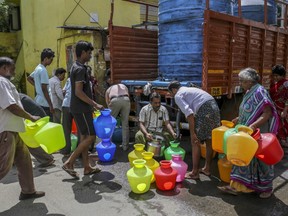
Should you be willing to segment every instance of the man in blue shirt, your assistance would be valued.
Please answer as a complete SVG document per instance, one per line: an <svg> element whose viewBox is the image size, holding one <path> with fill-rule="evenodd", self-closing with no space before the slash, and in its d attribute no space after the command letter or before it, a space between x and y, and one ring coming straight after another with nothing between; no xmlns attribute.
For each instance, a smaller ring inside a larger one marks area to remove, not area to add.
<svg viewBox="0 0 288 216"><path fill-rule="evenodd" d="M34 72L30 74L31 75L27 77L27 81L32 84L35 88L36 92L36 96L35 99L36 103L40 105L44 110L49 117L50 115L50 121L52 121L52 114L54 113L54 109L49 94L49 79L48 72L46 68L48 66L52 63L54 56L55 56L53 51L49 48L46 48L42 51L41 56L41 63L35 68Z"/></svg>

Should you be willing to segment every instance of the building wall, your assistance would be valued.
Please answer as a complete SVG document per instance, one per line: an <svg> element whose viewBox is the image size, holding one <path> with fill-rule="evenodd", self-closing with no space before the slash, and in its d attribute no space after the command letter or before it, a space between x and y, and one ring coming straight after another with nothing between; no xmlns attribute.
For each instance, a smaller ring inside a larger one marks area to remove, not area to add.
<svg viewBox="0 0 288 216"><path fill-rule="evenodd" d="M98 48L101 42L97 40L97 33L78 30L65 30L57 27L67 25L80 26L107 27L110 16L110 1L106 0L86 0L80 2L81 8L75 1L69 0L51 0L47 1L41 0L21 0L21 15L22 37L18 38L19 44L23 44L21 54L16 61L24 59L23 68L17 68L17 73L20 73L24 71L28 74L34 71L34 69L40 62L40 55L42 50L48 47L55 51L56 56L52 64L47 67L50 76L52 75L52 71L58 67L62 67L66 68L66 52L65 47L70 44L74 44L80 39L85 39L89 40L95 44L97 48L93 54L93 60L97 57ZM114 0L114 8L113 25L130 26L140 22L140 6L137 4L132 4L128 2L120 0ZM34 97L34 88L29 83L26 85L28 95ZM90 22L90 13L94 13L98 15L98 23ZM100 62L96 63L91 63L94 68L99 68L103 69L102 60L100 65L96 65Z"/></svg>
<svg viewBox="0 0 288 216"><path fill-rule="evenodd" d="M17 55L17 46L16 48L17 40L17 35L16 33L12 33L0 32L0 56L7 56L13 58L15 58Z"/></svg>

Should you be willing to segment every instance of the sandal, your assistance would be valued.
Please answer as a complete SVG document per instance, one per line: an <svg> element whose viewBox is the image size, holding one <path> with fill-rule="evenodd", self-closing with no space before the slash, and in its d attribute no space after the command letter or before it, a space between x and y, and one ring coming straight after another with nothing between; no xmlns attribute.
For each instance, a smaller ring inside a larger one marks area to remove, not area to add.
<svg viewBox="0 0 288 216"><path fill-rule="evenodd" d="M199 173L201 173L209 177L211 176L211 173L206 171L202 168L202 169L199 170Z"/></svg>
<svg viewBox="0 0 288 216"><path fill-rule="evenodd" d="M79 175L75 170L67 168L68 167L62 166L62 169L71 176L75 178L75 179L79 179Z"/></svg>
<svg viewBox="0 0 288 216"><path fill-rule="evenodd" d="M101 172L101 169L99 168L93 168L95 169L91 169L88 173L84 173L84 175L90 175L95 174Z"/></svg>
<svg viewBox="0 0 288 216"><path fill-rule="evenodd" d="M199 173L198 175L192 174L192 172L187 172L185 175L185 179L190 179L197 180L201 179L199 177Z"/></svg>
<svg viewBox="0 0 288 216"><path fill-rule="evenodd" d="M238 195L238 193L235 189L228 185L226 186L218 186L217 188L221 190L222 192L236 196Z"/></svg>
<svg viewBox="0 0 288 216"><path fill-rule="evenodd" d="M264 192L260 193L259 197L263 199L266 199L271 197L273 193L272 191L268 192Z"/></svg>

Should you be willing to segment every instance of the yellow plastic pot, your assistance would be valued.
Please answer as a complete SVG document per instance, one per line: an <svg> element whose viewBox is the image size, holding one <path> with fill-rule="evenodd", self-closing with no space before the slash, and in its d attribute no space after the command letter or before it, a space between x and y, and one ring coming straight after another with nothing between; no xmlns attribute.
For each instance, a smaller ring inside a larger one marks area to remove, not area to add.
<svg viewBox="0 0 288 216"><path fill-rule="evenodd" d="M250 136L253 132L254 131L250 128L245 126L242 126L238 128L238 133L233 134L228 137L227 140L227 159L233 164L239 166L246 166L250 163L258 148L258 144L256 140L251 136Z"/></svg>
<svg viewBox="0 0 288 216"><path fill-rule="evenodd" d="M143 159L146 161L146 164L145 164L148 168L152 170L153 173L154 173L154 171L161 165L153 158L154 154L153 152L142 152ZM155 182L155 178L154 174L153 175L152 173L151 183Z"/></svg>
<svg viewBox="0 0 288 216"><path fill-rule="evenodd" d="M145 166L146 161L143 159L137 159L133 161L133 167L127 171L127 177L130 187L133 193L140 194L147 192L150 188L151 181L153 173L147 166Z"/></svg>
<svg viewBox="0 0 288 216"><path fill-rule="evenodd" d="M134 144L134 150L132 151L128 154L128 159L130 164L130 168L131 167L135 166L133 165L133 161L137 159L142 159L143 157L142 153L147 151L144 150L145 146L144 144Z"/></svg>
<svg viewBox="0 0 288 216"><path fill-rule="evenodd" d="M35 139L40 145L48 154L51 154L65 147L66 144L65 139L63 128L61 124L60 124L49 122L36 133L34 137L35 137Z"/></svg>
<svg viewBox="0 0 288 216"><path fill-rule="evenodd" d="M47 116L40 119L35 122L33 122L27 119L24 121L25 125L25 132L20 132L19 135L23 141L26 145L32 148L36 148L40 146L38 142L35 140L34 135L43 127L49 122L49 116Z"/></svg>

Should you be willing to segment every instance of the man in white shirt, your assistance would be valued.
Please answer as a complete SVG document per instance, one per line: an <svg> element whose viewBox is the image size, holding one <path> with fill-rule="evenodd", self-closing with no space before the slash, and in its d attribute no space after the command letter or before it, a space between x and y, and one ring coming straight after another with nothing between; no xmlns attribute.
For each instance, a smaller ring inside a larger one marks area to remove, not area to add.
<svg viewBox="0 0 288 216"><path fill-rule="evenodd" d="M27 81L32 84L35 88L36 92L36 96L35 99L36 103L40 105L44 110L49 117L50 115L50 121L52 121L52 115L54 112L53 106L49 94L49 79L48 72L46 68L48 66L52 63L54 56L55 56L53 51L49 48L46 48L42 51L41 56L41 63L35 68L34 72L30 74L27 78Z"/></svg>
<svg viewBox="0 0 288 216"><path fill-rule="evenodd" d="M63 81L65 77L66 71L64 68L59 68L55 70L55 73L53 77L49 79L50 94L51 94L52 103L54 111L53 116L53 122L56 123L61 123L61 118L62 104L64 97L63 91L61 87L61 81Z"/></svg>
<svg viewBox="0 0 288 216"><path fill-rule="evenodd" d="M32 116L23 109L18 92L15 86L10 82L10 78L15 75L15 65L12 59L5 57L0 57L0 92L1 92L0 109L0 180L7 174L14 163L17 168L19 181L21 188L19 199L22 200L41 197L45 195L45 192L35 190L33 175L33 171L31 159L28 149L18 134L18 132L25 132L25 127L23 118L28 119L34 122L40 118L39 116Z"/></svg>
<svg viewBox="0 0 288 216"><path fill-rule="evenodd" d="M185 116L189 125L190 136L191 138L192 154L193 168L191 172L186 173L186 178L194 179L195 180L199 179L199 173L209 176L211 175L211 170L210 172L213 151L212 150L212 130L220 125L220 113L219 108L216 101L210 94L199 88L193 87L181 87L181 83L177 81L173 81L168 85L168 90L175 99L176 104ZM200 144L205 142L206 146L206 157L205 164L203 168L199 169L200 161Z"/></svg>

